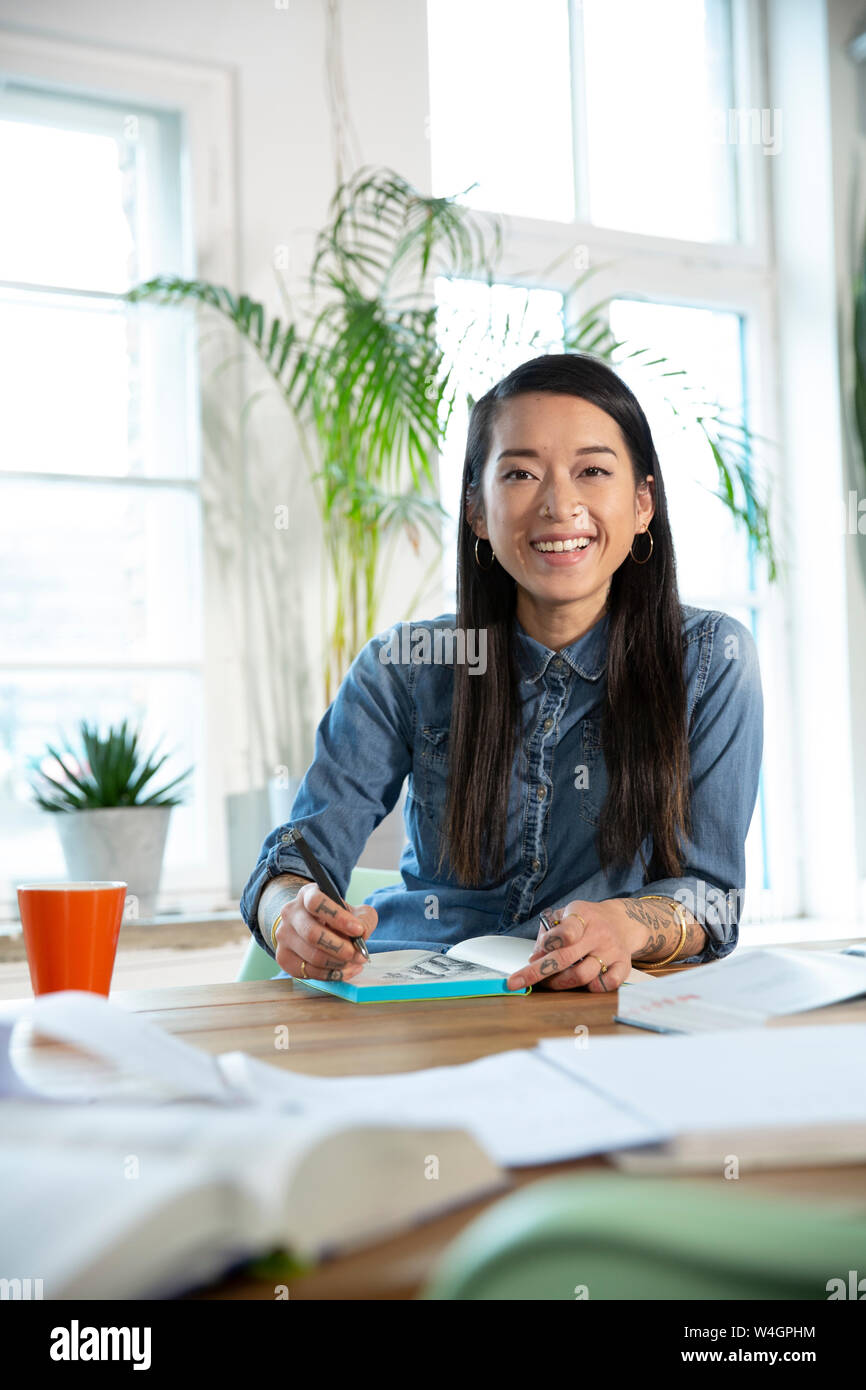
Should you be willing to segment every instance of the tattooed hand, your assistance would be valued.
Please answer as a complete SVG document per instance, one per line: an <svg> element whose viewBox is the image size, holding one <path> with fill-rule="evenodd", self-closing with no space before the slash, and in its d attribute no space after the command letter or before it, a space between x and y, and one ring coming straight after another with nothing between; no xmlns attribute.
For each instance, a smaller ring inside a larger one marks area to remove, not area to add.
<svg viewBox="0 0 866 1390"><path fill-rule="evenodd" d="M647 932L638 924L624 916L616 900L597 902L574 900L561 909L547 914L553 925L550 931L540 928L535 949L528 965L515 972L506 982L509 989L523 988L528 985L557 990L585 987L594 992L611 992L616 990L630 972L633 952L639 950L646 942ZM602 963L608 968L603 972Z"/></svg>
<svg viewBox="0 0 866 1390"><path fill-rule="evenodd" d="M326 896L316 884L309 882L281 910L281 919L275 933L277 964L291 976L325 980L351 980L367 963L350 938L358 936L369 938L378 923L378 914L372 906L364 904L348 912Z"/></svg>

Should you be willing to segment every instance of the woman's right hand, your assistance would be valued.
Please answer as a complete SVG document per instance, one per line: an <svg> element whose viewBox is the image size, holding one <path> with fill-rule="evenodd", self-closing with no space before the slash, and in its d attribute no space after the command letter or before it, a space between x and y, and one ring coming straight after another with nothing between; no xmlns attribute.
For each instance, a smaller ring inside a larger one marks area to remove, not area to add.
<svg viewBox="0 0 866 1390"><path fill-rule="evenodd" d="M284 904L274 935L276 950L275 958L279 967L294 977L336 981L352 980L367 962L351 941L351 937L369 937L377 925L378 915L373 906L364 904L348 911L326 896L315 883L307 883L290 903Z"/></svg>

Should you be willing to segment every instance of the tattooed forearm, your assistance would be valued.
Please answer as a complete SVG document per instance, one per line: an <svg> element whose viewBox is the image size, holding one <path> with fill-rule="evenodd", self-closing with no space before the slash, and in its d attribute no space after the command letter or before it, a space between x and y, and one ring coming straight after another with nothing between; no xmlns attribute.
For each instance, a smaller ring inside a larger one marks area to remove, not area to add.
<svg viewBox="0 0 866 1390"><path fill-rule="evenodd" d="M696 920L688 909L670 899L656 898L651 900L621 899L627 917L640 923L649 930L648 940L641 948L632 954L632 961L649 964L666 959L676 950L678 961L700 953L706 944L707 938L705 930ZM682 934L679 915L680 907L684 913L687 925L686 939L681 949L677 950Z"/></svg>
<svg viewBox="0 0 866 1390"><path fill-rule="evenodd" d="M263 891L259 901L257 916L258 925L262 937L271 955L271 929L282 908L292 902L304 886L312 880L296 874L291 873L281 875L269 881Z"/></svg>

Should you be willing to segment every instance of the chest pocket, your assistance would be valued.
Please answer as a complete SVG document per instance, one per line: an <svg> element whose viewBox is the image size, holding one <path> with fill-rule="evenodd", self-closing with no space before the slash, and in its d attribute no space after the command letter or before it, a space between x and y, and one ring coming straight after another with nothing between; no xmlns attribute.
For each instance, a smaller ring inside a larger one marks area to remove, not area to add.
<svg viewBox="0 0 866 1390"><path fill-rule="evenodd" d="M445 808L449 767L449 740L450 731L448 727L425 725L419 729L414 751L411 793L415 800L424 807L433 820L440 821Z"/></svg>
<svg viewBox="0 0 866 1390"><path fill-rule="evenodd" d="M608 775L602 747L600 718L591 717L580 721L580 764L586 768L586 779L580 779L574 774L579 813L582 819L594 826L598 826L608 787ZM585 786L579 785L583 780L587 781Z"/></svg>

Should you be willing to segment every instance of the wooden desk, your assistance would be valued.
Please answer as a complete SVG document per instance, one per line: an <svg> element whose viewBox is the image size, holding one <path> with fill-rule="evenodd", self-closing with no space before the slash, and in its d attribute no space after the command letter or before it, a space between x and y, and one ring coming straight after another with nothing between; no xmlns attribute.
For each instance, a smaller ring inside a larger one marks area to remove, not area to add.
<svg viewBox="0 0 866 1390"><path fill-rule="evenodd" d="M531 996L371 1004L357 1007L286 980L113 992L112 1003L143 1014L158 1025L213 1054L241 1050L271 1064L307 1074L328 1075L375 1074L462 1063L518 1047L532 1048L542 1037L571 1036L580 1023L599 1035L635 1031L613 1022L618 997L579 992L534 992ZM416 1297L443 1251L469 1221L504 1194L496 1194L360 1252L323 1265L313 1273L290 1280L291 1299L402 1299ZM718 1177L689 1176L689 1182L710 1181L720 1201L736 1201L740 1191L804 1197L824 1204L866 1205L866 1165L745 1172L737 1182L719 1184ZM79 1078L100 1073L100 1063L73 1049L44 1039L21 1043L14 1055L31 1076ZM866 998L849 1003L773 1021L769 1026L866 1021ZM188 1296L195 1299L273 1299L273 1283L229 1279ZM605 1159L588 1158L512 1172L515 1188L554 1175L613 1170ZM289 1027L289 1050L275 1048L275 1029Z"/></svg>

